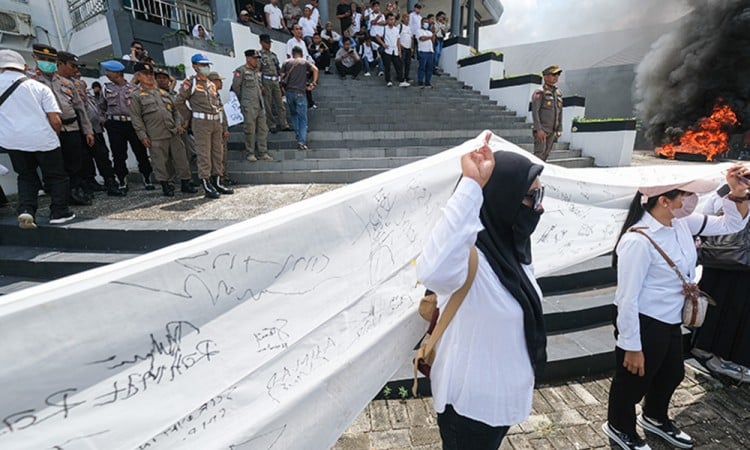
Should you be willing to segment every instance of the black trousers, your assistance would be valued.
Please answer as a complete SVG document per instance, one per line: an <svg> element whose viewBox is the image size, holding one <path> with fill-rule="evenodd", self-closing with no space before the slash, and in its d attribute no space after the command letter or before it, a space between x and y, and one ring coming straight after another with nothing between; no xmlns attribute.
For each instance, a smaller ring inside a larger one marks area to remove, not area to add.
<svg viewBox="0 0 750 450"><path fill-rule="evenodd" d="M314 58L315 64L316 67L320 70L327 70L330 64L331 56L326 50L326 52L322 52L317 58Z"/></svg>
<svg viewBox="0 0 750 450"><path fill-rule="evenodd" d="M398 55L392 55L385 53L383 53L385 73L385 79L386 83L391 82L391 65L392 63L395 69L398 82L404 81L401 61Z"/></svg>
<svg viewBox="0 0 750 450"><path fill-rule="evenodd" d="M64 168L69 178L70 188L73 189L80 187L82 183L81 171L83 155L83 141L81 131L63 131L59 135L63 160L64 164Z"/></svg>
<svg viewBox="0 0 750 450"><path fill-rule="evenodd" d="M412 49L402 48L403 73L403 78L408 81L410 72L412 56Z"/></svg>
<svg viewBox="0 0 750 450"><path fill-rule="evenodd" d="M616 346L616 372L610 388L608 411L608 421L616 430L632 435L636 434L636 418L635 405L645 397L643 412L645 416L662 422L668 419L668 408L670 399L684 377L682 337L680 324L668 324L644 315L639 315L642 350L645 360L645 373L643 377L631 373L623 367L625 351Z"/></svg>
<svg viewBox="0 0 750 450"><path fill-rule="evenodd" d="M337 69L338 74L343 77L347 75L356 76L359 74L362 69L362 61L358 59L355 64L350 67L346 67L340 62L334 62Z"/></svg>
<svg viewBox="0 0 750 450"><path fill-rule="evenodd" d="M120 180L124 179L128 174L128 170L126 165L127 155L127 144L129 143L137 159L139 172L145 175L150 175L153 171L149 160L147 151L138 138L131 123L124 121L118 121L108 120L105 125L108 135L113 156L114 166L114 172Z"/></svg>
<svg viewBox="0 0 750 450"><path fill-rule="evenodd" d="M444 450L497 450L509 429L509 426L503 426L493 427L482 422L478 421L459 415L451 405L446 405L445 411L438 414L437 420Z"/></svg>
<svg viewBox="0 0 750 450"><path fill-rule="evenodd" d="M51 203L50 207L52 214L68 212L68 198L70 191L69 179L64 166L62 151L58 148L50 151L29 152L14 150L8 150L13 168L17 174L18 192L18 214L26 212L36 216L38 191L43 187L37 172L37 169L41 169L43 179L51 197Z"/></svg>
<svg viewBox="0 0 750 450"><path fill-rule="evenodd" d="M82 178L86 181L93 181L96 176L96 169L104 179L114 178L114 172L112 164L109 158L109 150L104 139L103 133L95 133L95 143L93 147L88 147L83 156L82 167Z"/></svg>

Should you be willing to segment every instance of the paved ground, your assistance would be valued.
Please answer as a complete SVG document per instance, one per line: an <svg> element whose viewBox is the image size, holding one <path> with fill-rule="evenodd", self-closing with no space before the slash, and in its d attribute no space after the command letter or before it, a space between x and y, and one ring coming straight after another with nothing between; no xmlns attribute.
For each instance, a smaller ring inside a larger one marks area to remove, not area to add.
<svg viewBox="0 0 750 450"><path fill-rule="evenodd" d="M611 378L607 374L559 384L539 386L535 391L532 413L524 423L512 427L500 449L580 449L609 448L608 440L601 431L601 425L606 419L607 399ZM750 386L730 384L730 380L716 380L701 369L687 365L686 377L674 396L670 412L676 423L694 438L701 449L750 449ZM333 450L406 449L440 449L441 445L434 412L430 398L411 399L377 400L370 403L338 441ZM672 448L659 442L657 438L647 437L647 441L655 450Z"/></svg>

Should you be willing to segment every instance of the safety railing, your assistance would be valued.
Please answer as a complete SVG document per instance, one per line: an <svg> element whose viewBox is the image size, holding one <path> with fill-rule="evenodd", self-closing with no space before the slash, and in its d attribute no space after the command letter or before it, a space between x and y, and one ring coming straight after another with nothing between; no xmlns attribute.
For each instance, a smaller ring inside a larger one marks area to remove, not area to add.
<svg viewBox="0 0 750 450"><path fill-rule="evenodd" d="M151 22L170 28L178 30L180 29L190 31L197 24L201 24L206 30L210 32L214 21L212 11L209 6L196 1L191 2L184 0L123 0L123 9L130 11L134 18Z"/></svg>
<svg viewBox="0 0 750 450"><path fill-rule="evenodd" d="M69 0L67 1L74 30L78 30L82 28L92 19L98 15L104 13L108 7L108 0Z"/></svg>

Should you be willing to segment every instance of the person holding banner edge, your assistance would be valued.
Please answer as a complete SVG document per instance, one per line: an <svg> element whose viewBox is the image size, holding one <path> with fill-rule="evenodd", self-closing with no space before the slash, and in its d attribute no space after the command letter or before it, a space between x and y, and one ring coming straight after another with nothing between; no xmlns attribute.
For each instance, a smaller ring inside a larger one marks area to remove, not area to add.
<svg viewBox="0 0 750 450"><path fill-rule="evenodd" d="M693 213L698 201L697 194L714 190L717 184L703 179L668 185L641 187L633 198L613 256L613 265L617 270L618 283L614 302L617 308L615 324L616 350L616 372L610 388L607 422L602 425L603 432L622 449L651 449L636 431L636 422L645 430L680 448L693 448L694 442L689 435L675 426L668 416L668 406L673 393L684 377L681 324L685 295L682 281L656 247L657 244L669 257L687 280L694 280L697 255L693 235L713 236L737 232L745 227L748 220L747 183L741 180L750 170L738 164L728 169L726 177L732 193L723 200L725 216L711 217ZM636 418L635 405L644 398L643 413Z"/></svg>
<svg viewBox="0 0 750 450"><path fill-rule="evenodd" d="M489 146L491 132L487 131L481 148L468 153L461 158L462 178L444 210L444 215L432 231L416 264L418 279L429 289L437 293L439 306L444 307L447 300L466 280L470 247L476 244L479 261L476 276L461 306L437 343L436 356L430 372L433 400L444 449L497 449L511 425L524 421L530 413L535 379L543 370L546 360L546 338L541 303L541 292L534 278L531 257L530 237L544 210L542 204L544 190L539 177L544 167L519 154L502 151L493 154Z"/></svg>

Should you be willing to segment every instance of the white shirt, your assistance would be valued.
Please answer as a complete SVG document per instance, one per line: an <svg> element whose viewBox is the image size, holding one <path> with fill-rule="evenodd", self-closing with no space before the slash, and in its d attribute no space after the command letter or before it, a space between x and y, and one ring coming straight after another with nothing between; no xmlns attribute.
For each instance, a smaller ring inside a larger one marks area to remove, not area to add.
<svg viewBox="0 0 750 450"><path fill-rule="evenodd" d="M629 351L641 351L639 313L668 324L682 323L682 310L684 303L683 286L678 276L648 240L638 233L625 232L616 248L618 259L618 283L614 302L617 307L618 348ZM705 215L695 213L685 218L673 219L671 228L664 226L647 212L634 227L648 227L644 231L656 242L673 261L687 280L694 280L697 257L693 235L701 229ZM727 234L743 230L749 218L742 219L733 201L723 199L723 208L726 213L722 216L709 216L702 234L708 236Z"/></svg>
<svg viewBox="0 0 750 450"><path fill-rule="evenodd" d="M421 14L416 12L417 11L412 11L409 15L409 26L411 30L413 35L416 36L421 26L422 17Z"/></svg>
<svg viewBox="0 0 750 450"><path fill-rule="evenodd" d="M411 30L410 26L403 26L402 24L399 38L402 48L411 49L414 35Z"/></svg>
<svg viewBox="0 0 750 450"><path fill-rule="evenodd" d="M323 29L320 34L321 36L324 40L328 40L330 38L334 40L334 41L338 41L341 39L341 35L334 31L336 30L331 30L330 33L327 30Z"/></svg>
<svg viewBox="0 0 750 450"><path fill-rule="evenodd" d="M302 33L303 37L311 37L315 34L316 30L316 24L311 18L301 17L298 22L302 29Z"/></svg>
<svg viewBox="0 0 750 450"><path fill-rule="evenodd" d="M385 22L385 17L382 13L378 13L372 12L369 17L370 17L370 35L374 37L375 36L382 36L385 25L376 25L375 23L379 21Z"/></svg>
<svg viewBox="0 0 750 450"><path fill-rule="evenodd" d="M430 30L420 29L417 34L418 50L420 52L434 52L432 39L423 41L418 38L425 37L431 37L434 35Z"/></svg>
<svg viewBox="0 0 750 450"><path fill-rule="evenodd" d="M458 414L494 426L507 426L523 422L531 411L534 377L525 339L522 308L498 279L482 252L478 251L479 260L476 277L466 297L436 347L436 357L431 369L431 383L434 407L437 412L444 412L446 404L451 404ZM474 180L463 178L444 209L444 214L433 230L416 264L417 277L422 283L437 294L440 307L444 308L451 294L465 282L468 272L469 248L475 243L478 232L483 228L479 218L479 211L483 200L482 189ZM532 284L541 298L541 292L535 280L530 266L522 266Z"/></svg>
<svg viewBox="0 0 750 450"><path fill-rule="evenodd" d="M394 25L394 27L385 26L385 31L383 37L383 41L385 45L385 49L384 50L386 54L394 55L398 55L399 53L398 45L400 33L399 31L399 27Z"/></svg>
<svg viewBox="0 0 750 450"><path fill-rule="evenodd" d="M59 139L49 122L47 114L53 112L62 113L54 95L50 88L34 80L27 80L17 87L0 108L0 146L6 149L32 152L53 150L61 146ZM5 70L0 75L0 94L6 91L16 80L25 74L10 70Z"/></svg>
<svg viewBox="0 0 750 450"><path fill-rule="evenodd" d="M301 47L303 56L307 61L312 61L307 49L307 45L305 44L304 40L297 40L294 36L288 40L286 45L287 59L292 59L292 51L295 46Z"/></svg>
<svg viewBox="0 0 750 450"><path fill-rule="evenodd" d="M379 45L371 40L371 45L369 46L364 42L361 47L361 52L360 56L365 59L369 62L374 62L375 58L375 52L377 52Z"/></svg>
<svg viewBox="0 0 750 450"><path fill-rule="evenodd" d="M353 35L359 32L361 29L362 14L357 12L352 14L352 23L351 27L352 31L351 31L350 35ZM342 32L344 31L343 29Z"/></svg>
<svg viewBox="0 0 750 450"><path fill-rule="evenodd" d="M312 10L310 17L313 21L315 28L318 24L320 20L320 13L318 8L317 7Z"/></svg>
<svg viewBox="0 0 750 450"><path fill-rule="evenodd" d="M268 27L272 29L278 29L282 28L281 21L283 17L283 14L280 8L270 3L264 6L264 13L266 13L268 18Z"/></svg>

